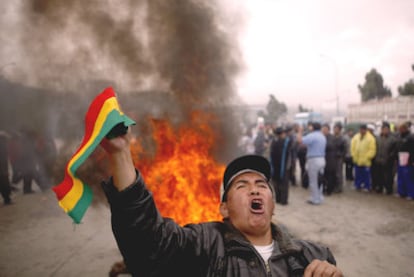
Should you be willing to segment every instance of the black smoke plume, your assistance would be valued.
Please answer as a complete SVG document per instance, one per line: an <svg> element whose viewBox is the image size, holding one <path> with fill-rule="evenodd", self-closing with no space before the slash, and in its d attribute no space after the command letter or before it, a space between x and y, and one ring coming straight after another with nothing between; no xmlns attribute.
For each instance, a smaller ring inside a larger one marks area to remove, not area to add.
<svg viewBox="0 0 414 277"><path fill-rule="evenodd" d="M234 81L241 68L241 57L237 44L237 31L235 22L229 22L230 16L222 11L219 1L177 0L173 1L161 0L86 1L80 0L31 0L20 2L16 9L20 18L15 32L19 42L19 57L18 66L8 69L10 80L0 79L2 105L16 105L17 112L8 111L16 118L15 125L27 126L38 129L45 129L54 136L58 136L64 139L70 137L79 139L83 133L83 116L92 98L109 85L113 86L119 97L123 109L134 116L139 125L145 125L145 113L161 118L169 118L176 122L185 121L193 110L203 110L215 113L218 118L213 127L222 136L215 151L223 156L234 154L239 125L230 107L235 95ZM11 129L6 120L2 120L3 129Z"/></svg>

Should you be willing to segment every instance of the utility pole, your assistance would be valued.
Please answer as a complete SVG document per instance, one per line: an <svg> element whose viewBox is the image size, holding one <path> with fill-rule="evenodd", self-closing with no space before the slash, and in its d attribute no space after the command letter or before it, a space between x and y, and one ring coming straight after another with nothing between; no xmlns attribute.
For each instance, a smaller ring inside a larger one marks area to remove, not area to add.
<svg viewBox="0 0 414 277"><path fill-rule="evenodd" d="M330 61L333 65L334 69L334 90L336 102L336 115L339 116L339 103L338 84L338 67L337 63L335 59L329 56L324 54L320 54L320 57L325 58Z"/></svg>

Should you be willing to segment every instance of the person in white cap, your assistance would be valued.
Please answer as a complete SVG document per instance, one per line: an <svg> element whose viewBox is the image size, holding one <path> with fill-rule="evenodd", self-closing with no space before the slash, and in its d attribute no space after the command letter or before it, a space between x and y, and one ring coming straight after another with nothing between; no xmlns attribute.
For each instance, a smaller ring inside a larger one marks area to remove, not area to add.
<svg viewBox="0 0 414 277"><path fill-rule="evenodd" d="M157 209L152 194L147 188L139 171L135 169L129 147L130 133L111 139L104 139L101 144L108 154L113 177L102 185L111 207L113 232L128 269L135 276L306 276L342 276L341 272L335 265L335 260L329 248L306 241L293 239L279 227L271 222L275 204L273 189L269 182L270 174L270 165L265 157L254 155L242 156L229 163L223 175L223 193L220 206L223 221L192 224L182 227L169 218L164 218Z"/></svg>
<svg viewBox="0 0 414 277"><path fill-rule="evenodd" d="M376 135L376 126L374 124L370 123L366 125L369 132L374 136Z"/></svg>

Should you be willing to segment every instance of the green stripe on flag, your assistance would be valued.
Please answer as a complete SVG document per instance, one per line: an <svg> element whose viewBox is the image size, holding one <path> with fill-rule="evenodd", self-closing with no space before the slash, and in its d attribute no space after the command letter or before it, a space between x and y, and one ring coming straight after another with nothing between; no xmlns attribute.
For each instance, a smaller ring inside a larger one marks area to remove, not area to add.
<svg viewBox="0 0 414 277"><path fill-rule="evenodd" d="M91 189L88 185L84 184L83 185L83 192L81 197L74 208L67 214L73 219L75 223L79 224L88 207L89 207L92 201L93 194Z"/></svg>

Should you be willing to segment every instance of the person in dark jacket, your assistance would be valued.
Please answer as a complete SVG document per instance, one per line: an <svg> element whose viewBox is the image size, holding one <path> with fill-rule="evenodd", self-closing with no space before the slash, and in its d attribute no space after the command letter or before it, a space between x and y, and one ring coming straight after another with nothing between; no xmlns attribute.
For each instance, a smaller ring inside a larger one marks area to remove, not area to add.
<svg viewBox="0 0 414 277"><path fill-rule="evenodd" d="M291 152L290 157L290 169L288 173L289 175L289 182L292 186L296 186L297 183L296 178L296 166L298 155L298 143L296 138L296 134L294 126L289 125L285 127L286 135L290 139L291 143L290 152Z"/></svg>
<svg viewBox="0 0 414 277"><path fill-rule="evenodd" d="M335 163L335 186L332 190L336 193L341 193L343 190L343 178L344 180L343 171L343 166L344 160L346 153L346 142L342 134L342 124L338 122L334 126L333 135L334 139L333 140L335 155L336 156Z"/></svg>
<svg viewBox="0 0 414 277"><path fill-rule="evenodd" d="M291 137L287 136L286 131L282 127L278 127L275 131L276 137L272 141L270 148L271 174L271 178L276 194L276 203L279 203L283 205L287 205L288 201L289 181L290 175L289 175L291 167L292 151L291 153L292 142Z"/></svg>
<svg viewBox="0 0 414 277"><path fill-rule="evenodd" d="M10 198L11 192L11 187L9 177L8 160L9 162L8 147L8 143L9 135L3 131L0 131L0 192L3 198L4 204L8 205L12 203Z"/></svg>
<svg viewBox="0 0 414 277"><path fill-rule="evenodd" d="M324 191L327 195L331 195L336 185L336 158L337 160L335 145L334 141L334 137L331 133L329 124L323 124L322 128L322 132L326 138L325 159L326 163L323 175L323 179L322 184L324 187Z"/></svg>
<svg viewBox="0 0 414 277"><path fill-rule="evenodd" d="M18 183L23 179L23 175L21 169L21 165L23 161L24 154L22 150L22 137L21 133L17 131L13 131L11 134L11 139L9 140L8 149L9 159L12 171L11 183L13 184L17 184ZM13 190L17 191L18 189L12 185L11 184L12 190Z"/></svg>
<svg viewBox="0 0 414 277"><path fill-rule="evenodd" d="M306 241L293 239L272 222L272 217L275 206L273 189L269 182L270 176L270 165L265 157L254 155L242 156L229 163L223 175L223 192L220 210L224 220L220 222L210 222L180 226L171 219L162 217L155 204L152 194L147 188L139 171L135 169L130 151L130 132L126 134L112 139L104 139L101 144L108 154L113 177L103 185L110 207L113 233L128 269L135 276L315 276L342 276L341 272L335 265L335 259L328 248Z"/></svg>
<svg viewBox="0 0 414 277"><path fill-rule="evenodd" d="M301 184L304 189L307 189L309 185L309 179L308 174L306 168L307 146L303 144L297 142L297 135L302 127L302 126L298 124L295 130L296 132L295 141L296 139L297 155L299 161L300 171L301 180ZM312 126L311 122L307 125L306 132L303 134L305 135L312 131Z"/></svg>
<svg viewBox="0 0 414 277"><path fill-rule="evenodd" d="M345 155L344 159L345 167L345 179L348 181L354 181L354 173L353 175L354 166L352 158L350 149L351 145L351 141L354 134L354 132L352 128L348 128L346 132L343 137L345 142Z"/></svg>
<svg viewBox="0 0 414 277"><path fill-rule="evenodd" d="M408 123L404 123L399 126L398 149L398 162L397 185L397 196L403 197L409 200L414 200L414 135L410 131Z"/></svg>
<svg viewBox="0 0 414 277"><path fill-rule="evenodd" d="M375 191L378 193L383 193L384 189L389 196L393 193L393 172L394 164L396 160L397 156L397 139L391 134L390 129L390 125L387 121L382 124L380 135L376 139L377 146L377 150L376 155L373 162L373 186L375 183Z"/></svg>

